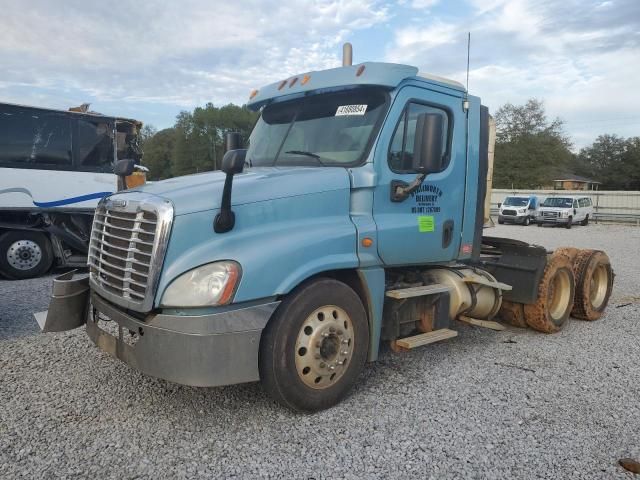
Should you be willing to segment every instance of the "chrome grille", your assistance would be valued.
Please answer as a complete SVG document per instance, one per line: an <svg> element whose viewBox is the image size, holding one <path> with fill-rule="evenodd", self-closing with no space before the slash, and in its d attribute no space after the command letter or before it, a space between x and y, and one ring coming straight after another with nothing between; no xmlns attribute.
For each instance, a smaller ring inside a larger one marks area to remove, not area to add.
<svg viewBox="0 0 640 480"><path fill-rule="evenodd" d="M503 210L503 215L516 216L517 214L518 213L514 210L510 210L507 209Z"/></svg>
<svg viewBox="0 0 640 480"><path fill-rule="evenodd" d="M136 311L151 311L173 216L171 204L158 198L133 192L110 197L100 202L95 213L89 249L88 262L92 287L103 297L117 304Z"/></svg>
<svg viewBox="0 0 640 480"><path fill-rule="evenodd" d="M542 213L542 217L545 218L558 218L559 216L559 212L547 211L543 211Z"/></svg>

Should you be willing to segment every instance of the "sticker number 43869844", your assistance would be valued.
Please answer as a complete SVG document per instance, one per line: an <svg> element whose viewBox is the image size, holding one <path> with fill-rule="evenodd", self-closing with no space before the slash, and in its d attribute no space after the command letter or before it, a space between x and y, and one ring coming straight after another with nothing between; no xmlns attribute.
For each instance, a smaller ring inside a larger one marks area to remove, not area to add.
<svg viewBox="0 0 640 480"><path fill-rule="evenodd" d="M338 107L335 116L358 115L364 115L367 109L367 105L343 105Z"/></svg>

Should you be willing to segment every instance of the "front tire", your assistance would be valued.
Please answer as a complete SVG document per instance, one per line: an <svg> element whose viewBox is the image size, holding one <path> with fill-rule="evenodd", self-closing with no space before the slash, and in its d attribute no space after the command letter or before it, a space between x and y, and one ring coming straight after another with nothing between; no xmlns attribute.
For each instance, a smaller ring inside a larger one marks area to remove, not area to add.
<svg viewBox="0 0 640 480"><path fill-rule="evenodd" d="M572 217L569 217L567 222L565 226L566 229L571 229L572 227L572 221L573 221Z"/></svg>
<svg viewBox="0 0 640 480"><path fill-rule="evenodd" d="M0 272L10 279L25 279L37 277L45 273L51 268L53 261L53 251L51 243L48 237L44 234L40 232L26 231L10 231L0 236Z"/></svg>
<svg viewBox="0 0 640 480"><path fill-rule="evenodd" d="M523 226L529 226L530 224L530 217L526 216L523 222Z"/></svg>
<svg viewBox="0 0 640 480"><path fill-rule="evenodd" d="M284 406L299 411L311 412L326 409L340 402L349 392L363 368L367 358L369 341L369 330L366 312L357 294L344 283L328 278L318 278L303 284L286 297L263 332L260 344L259 367L261 381L268 394Z"/></svg>

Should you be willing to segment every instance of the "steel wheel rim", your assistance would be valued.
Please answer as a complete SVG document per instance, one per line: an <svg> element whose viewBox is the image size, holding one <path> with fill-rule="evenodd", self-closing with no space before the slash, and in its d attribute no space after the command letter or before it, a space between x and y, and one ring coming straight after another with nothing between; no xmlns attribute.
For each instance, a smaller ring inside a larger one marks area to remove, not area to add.
<svg viewBox="0 0 640 480"><path fill-rule="evenodd" d="M354 337L353 324L349 316L344 309L334 305L327 305L314 310L305 320L300 329L295 346L295 366L300 379L307 386L314 389L324 389L330 387L340 380L348 368L352 359L354 347Z"/></svg>
<svg viewBox="0 0 640 480"><path fill-rule="evenodd" d="M10 245L6 254L7 261L10 266L18 270L29 270L34 268L42 261L42 250L38 244L30 240L18 240Z"/></svg>
<svg viewBox="0 0 640 480"><path fill-rule="evenodd" d="M603 304L605 300L608 288L609 281L607 267L601 264L597 266L592 275L590 281L589 297L592 307L596 309L600 308Z"/></svg>
<svg viewBox="0 0 640 480"><path fill-rule="evenodd" d="M561 320L568 308L571 300L571 280L567 271L559 270L554 277L551 286L551 298L549 304L549 313L552 319L556 321Z"/></svg>

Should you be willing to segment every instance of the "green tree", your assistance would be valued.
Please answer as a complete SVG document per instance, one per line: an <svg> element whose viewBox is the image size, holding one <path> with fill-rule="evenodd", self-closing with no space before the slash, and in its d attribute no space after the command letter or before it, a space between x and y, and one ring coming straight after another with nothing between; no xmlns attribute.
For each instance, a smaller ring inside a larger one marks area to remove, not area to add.
<svg viewBox="0 0 640 480"><path fill-rule="evenodd" d="M176 132L174 128L168 128L158 132L144 140L143 147L144 154L143 161L144 165L150 170L148 176L149 180L158 180L173 177L171 162L174 150Z"/></svg>
<svg viewBox="0 0 640 480"><path fill-rule="evenodd" d="M640 188L640 137L635 137L627 139L616 135L604 134L597 137L591 146L583 148L578 155L579 161L584 165L590 176L602 183L601 188L611 190L627 190Z"/></svg>
<svg viewBox="0 0 640 480"><path fill-rule="evenodd" d="M495 114L496 126L496 139L494 173L494 185L498 188L534 188L549 185L557 175L564 173L571 164L573 157L569 149L571 145L569 140L563 131L563 123L559 118L549 121L546 115L543 102L531 98L523 105L513 105L509 103L499 108Z"/></svg>

